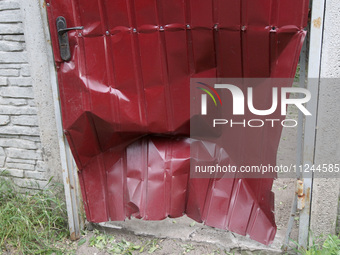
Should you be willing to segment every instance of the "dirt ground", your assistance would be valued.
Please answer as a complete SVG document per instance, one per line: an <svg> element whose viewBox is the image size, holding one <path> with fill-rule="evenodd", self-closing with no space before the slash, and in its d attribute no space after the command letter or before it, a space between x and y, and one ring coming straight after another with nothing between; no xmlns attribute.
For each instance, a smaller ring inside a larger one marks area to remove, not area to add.
<svg viewBox="0 0 340 255"><path fill-rule="evenodd" d="M250 251L238 249L229 250L216 244L204 242L183 241L179 239L165 238L159 238L148 236L141 236L130 233L125 233L121 231L113 231L101 230L99 235L97 235L92 231L85 232L83 236L80 240L73 242L68 241L68 254L87 255L97 255L120 254L162 254L166 255L179 254L208 255L227 254L243 255L254 254L279 254L266 251L256 250L258 251ZM103 248L98 245L91 243L91 238L97 237L107 236L114 239L107 242ZM137 248L135 249L127 250L121 250L116 253L110 248L118 246L122 243L130 243ZM140 250L145 246L144 250Z"/></svg>
<svg viewBox="0 0 340 255"><path fill-rule="evenodd" d="M161 239L157 239L150 237L137 236L132 234L127 234L117 233L111 232L110 235L117 236L117 241L125 240L133 243L138 245L147 243L151 241L155 241L156 250L151 250L152 246L147 247L143 252L140 252L140 249L133 251L133 254L195 254L199 255L204 254L241 254L241 253L235 253L229 252L224 249L213 244L192 242L184 242L180 240L167 238ZM82 254L86 255L95 254L100 255L109 254L113 254L106 251L101 250L95 247L89 247L89 239L94 235L91 233L86 236L86 243L78 247L77 248L76 254ZM243 255L248 253L242 253Z"/></svg>
<svg viewBox="0 0 340 255"><path fill-rule="evenodd" d="M275 214L277 227L278 231L273 245L269 247L265 247L254 242L245 237L238 236L227 231L210 228L194 222L189 224L190 219L168 219L167 224L161 224L153 226L143 225L148 223L133 222L127 225L122 224L112 227L104 227L96 226L100 230L89 231L85 231L81 239L74 242L68 241L67 248L70 254L88 255L115 254L236 254L281 254L281 247L284 242L288 221L290 217L292 201L295 191L296 179L292 178L278 178L274 183L272 191L275 193ZM288 165L296 163L297 134L297 128L284 128L281 139L277 160L278 165ZM298 213L294 216L294 225L291 238L296 240L298 231ZM289 108L287 113L289 119L297 119L297 110ZM199 238L193 236L193 234L186 234L194 224L196 224L196 234L202 236ZM208 233L210 236L215 235L219 237L215 239L204 237L204 233ZM232 237L229 239L218 238L228 234ZM231 245L227 242L236 242L236 245ZM151 229L143 232L142 230L147 228ZM171 223L178 225L171 227ZM295 246L291 241L290 246ZM186 239L181 237L186 235ZM140 223L139 231L137 230Z"/></svg>

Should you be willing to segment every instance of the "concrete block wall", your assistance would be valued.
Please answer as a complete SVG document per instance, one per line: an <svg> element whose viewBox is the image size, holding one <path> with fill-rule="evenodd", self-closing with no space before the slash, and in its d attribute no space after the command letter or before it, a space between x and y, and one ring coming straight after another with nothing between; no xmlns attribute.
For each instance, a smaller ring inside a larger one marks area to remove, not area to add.
<svg viewBox="0 0 340 255"><path fill-rule="evenodd" d="M340 164L340 134L339 99L340 89L339 85L340 79L340 34L339 30L334 28L338 25L340 14L340 2L337 0L327 0L325 12L321 64L321 78L319 92L318 114L317 121L317 131L315 151L315 164L318 165L323 163L330 164ZM315 236L322 234L333 234L340 229L336 229L336 224L340 224L340 220L337 223L337 214L340 219L340 207L339 203L340 187L340 179L336 178L314 178L313 184L311 226L311 230ZM314 173L314 177L317 177L318 173Z"/></svg>
<svg viewBox="0 0 340 255"><path fill-rule="evenodd" d="M38 188L44 187L47 183L47 168L41 143L38 116L38 110L35 103L33 87L33 80L30 74L30 66L28 62L28 55L26 50L23 24L19 1L11 0L2 0L0 3L0 172L4 170L7 171L17 185L24 188Z"/></svg>

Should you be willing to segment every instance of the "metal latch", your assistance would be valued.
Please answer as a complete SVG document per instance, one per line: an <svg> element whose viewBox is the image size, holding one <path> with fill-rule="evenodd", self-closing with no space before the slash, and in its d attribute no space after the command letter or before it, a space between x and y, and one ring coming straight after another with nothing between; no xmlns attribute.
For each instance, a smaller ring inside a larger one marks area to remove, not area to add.
<svg viewBox="0 0 340 255"><path fill-rule="evenodd" d="M71 55L70 51L68 35L67 32L73 30L83 29L83 26L82 26L67 28L67 26L65 18L61 16L59 16L56 20L57 31L58 33L59 46L61 59L65 61L69 61L71 59Z"/></svg>
<svg viewBox="0 0 340 255"><path fill-rule="evenodd" d="M304 184L303 180L298 180L297 183L297 188L296 192L298 197L297 200L297 209L299 210L303 210L305 207L305 199L304 188Z"/></svg>

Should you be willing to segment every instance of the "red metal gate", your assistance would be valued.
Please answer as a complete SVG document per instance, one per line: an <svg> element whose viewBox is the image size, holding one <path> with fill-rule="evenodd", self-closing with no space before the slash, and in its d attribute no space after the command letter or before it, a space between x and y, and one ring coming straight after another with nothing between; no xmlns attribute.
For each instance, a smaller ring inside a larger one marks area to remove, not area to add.
<svg viewBox="0 0 340 255"><path fill-rule="evenodd" d="M78 167L87 219L93 222L102 222L110 220L122 220L132 216L149 220L160 220L166 217L178 217L184 214L208 225L230 230L243 235L249 234L252 239L269 245L274 238L276 230L273 211L272 179L189 179L190 149L190 127L189 91L190 77L294 77L300 51L305 34L303 29L307 24L308 0L138 0L46 0L55 59L58 75L64 129ZM83 26L82 29L58 32L60 38L68 34L69 46L58 39L56 21L59 16L64 17L68 27ZM279 142L275 141L273 151L274 156ZM69 47L71 55L64 57Z"/></svg>

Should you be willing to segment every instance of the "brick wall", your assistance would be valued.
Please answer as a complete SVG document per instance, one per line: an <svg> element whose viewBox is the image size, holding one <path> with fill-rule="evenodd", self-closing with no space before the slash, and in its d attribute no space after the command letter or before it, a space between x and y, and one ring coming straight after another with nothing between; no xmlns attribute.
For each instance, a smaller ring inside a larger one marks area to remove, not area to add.
<svg viewBox="0 0 340 255"><path fill-rule="evenodd" d="M27 53L25 47L25 40L23 32L23 28L21 12L19 2L12 0L2 0L0 3L0 171L5 170L12 176L15 183L21 187L42 187L47 183L46 176L47 167L44 161L41 146L38 118L34 100L34 96L30 74L30 68L27 61Z"/></svg>

